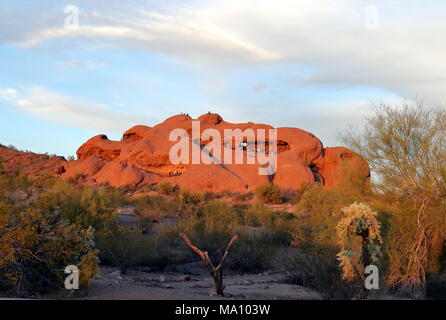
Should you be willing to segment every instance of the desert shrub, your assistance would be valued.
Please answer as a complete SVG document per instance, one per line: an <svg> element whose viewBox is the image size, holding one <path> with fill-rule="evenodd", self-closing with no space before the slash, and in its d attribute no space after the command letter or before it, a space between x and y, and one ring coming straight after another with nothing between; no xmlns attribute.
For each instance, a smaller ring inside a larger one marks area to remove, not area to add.
<svg viewBox="0 0 446 320"><path fill-rule="evenodd" d="M196 220L203 224L206 230L210 232L215 231L232 232L239 223L239 218L236 213L228 202L219 200L214 200L209 202L205 205L199 208L196 213Z"/></svg>
<svg viewBox="0 0 446 320"><path fill-rule="evenodd" d="M114 207L120 205L120 198L113 193L104 189L96 190L87 186L72 186L67 183L62 181L57 181L54 186L43 192L33 204L37 209L60 214L61 218L84 228L92 227L97 231L103 230L115 223L115 211Z"/></svg>
<svg viewBox="0 0 446 320"><path fill-rule="evenodd" d="M7 290L11 290L19 296L26 296L36 293L43 293L53 289L62 289L66 275L63 270L69 265L75 265L79 268L80 276L80 287L86 289L94 276L98 271L98 264L97 251L94 247L92 228L86 229L63 220L60 213L51 212L34 209L7 210L2 205L0 219L0 287Z"/></svg>
<svg viewBox="0 0 446 320"><path fill-rule="evenodd" d="M259 200L264 202L267 203L282 203L284 199L284 197L281 192L278 186L274 184L264 184L266 185L259 186L256 190L256 195Z"/></svg>
<svg viewBox="0 0 446 320"><path fill-rule="evenodd" d="M168 263L169 256L169 251L164 240L158 236L147 235L127 230L121 226L100 233L98 236L97 246L100 251L100 257L102 263L119 267L122 273L126 273L130 268L137 266L147 266L157 270L162 270Z"/></svg>
<svg viewBox="0 0 446 320"><path fill-rule="evenodd" d="M178 204L176 200L165 199L165 198L155 195L146 195L140 197L133 201L133 203L137 208L137 213L143 216L147 216L158 215L162 213L172 213L176 212L178 208Z"/></svg>
<svg viewBox="0 0 446 320"><path fill-rule="evenodd" d="M201 202L202 198L200 193L191 190L185 189L181 189L176 195L176 200L178 203L178 209L180 213L187 211L188 207L193 206L197 206Z"/></svg>
<svg viewBox="0 0 446 320"><path fill-rule="evenodd" d="M80 283L82 288L86 288L97 271L98 265L98 253L95 248L98 233L108 229L116 224L114 212L114 207L121 205L124 197L115 189L96 190L85 186L78 186L44 175L34 178L29 178L18 171L0 174L0 248L0 281L3 288L9 289L21 295L27 295L36 292L42 292L63 287L64 269L69 264L77 265L80 271ZM15 200L11 195L18 190L26 191L27 196L26 200Z"/></svg>
<svg viewBox="0 0 446 320"><path fill-rule="evenodd" d="M266 229L273 233L278 244L289 244L290 240L295 228L294 224L295 224L297 220L295 215L287 212L269 210L264 204L256 202L243 211L242 212L243 226Z"/></svg>
<svg viewBox="0 0 446 320"><path fill-rule="evenodd" d="M293 234L293 242L294 246L309 245L336 246L336 236L335 229L338 219L334 216L326 216L322 214L315 214L311 215L300 215L296 217L295 226L296 224Z"/></svg>
<svg viewBox="0 0 446 320"><path fill-rule="evenodd" d="M138 186L134 184L128 184L126 185L120 186L120 187L116 189L118 190L124 194L125 194L129 195L134 193L138 190Z"/></svg>
<svg viewBox="0 0 446 320"><path fill-rule="evenodd" d="M168 195L173 193L174 191L174 187L171 182L167 181L163 181L159 183L158 188L158 192L162 194Z"/></svg>
<svg viewBox="0 0 446 320"><path fill-rule="evenodd" d="M337 248L320 246L305 246L307 247L294 248L286 255L283 261L285 268L289 273L289 279L292 283L316 290L322 294L325 299L349 299L353 297L357 291L351 283L343 279L336 258Z"/></svg>
<svg viewBox="0 0 446 320"><path fill-rule="evenodd" d="M322 185L315 183L317 184L308 185L305 189L300 197L300 201L296 205L296 213L299 214L303 213L306 214L318 214L327 216L334 215L336 211L340 210L342 206L339 194L335 192L325 189Z"/></svg>
<svg viewBox="0 0 446 320"><path fill-rule="evenodd" d="M68 182L73 185L78 185L83 183L84 181L85 183L86 175L81 173L76 173L72 178L71 176L68 180Z"/></svg>
<svg viewBox="0 0 446 320"><path fill-rule="evenodd" d="M405 203L398 203L389 215L389 230L384 239L385 244L384 249L389 261L387 283L390 287L398 293L404 296L415 297L424 297L427 293L427 273L431 274L431 278L435 280L435 274L442 271L442 261L441 259L444 255L444 230L446 223L444 219L444 210L439 207L429 207L426 213L420 215L420 211L415 209L412 205Z"/></svg>
<svg viewBox="0 0 446 320"><path fill-rule="evenodd" d="M229 198L233 197L235 193L232 191L227 190L223 190L221 193L222 196L228 198Z"/></svg>
<svg viewBox="0 0 446 320"><path fill-rule="evenodd" d="M35 186L34 180L30 178L24 174L22 170L18 170L10 173L3 172L0 176L0 190L8 194L9 194L19 189L23 190L29 194L31 193L31 189Z"/></svg>
<svg viewBox="0 0 446 320"><path fill-rule="evenodd" d="M296 243L308 242L326 246L337 246L335 229L337 223L341 217L341 209L346 206L357 201L366 201L367 199L364 195L358 192L352 192L349 186L339 186L332 190L328 190L319 184L312 184L305 187L299 201L295 206L296 221L295 222L296 228L294 234Z"/></svg>
<svg viewBox="0 0 446 320"><path fill-rule="evenodd" d="M247 228L246 227L238 230L240 236L238 242L233 248L227 262L228 267L232 270L251 273L264 271L272 266L272 262L279 247L286 247L283 243L278 242L276 235L273 231L265 229Z"/></svg>
<svg viewBox="0 0 446 320"><path fill-rule="evenodd" d="M239 193L236 195L235 195L233 199L236 201L240 201L242 202L252 200L254 197L254 193L252 192L247 192L243 193Z"/></svg>

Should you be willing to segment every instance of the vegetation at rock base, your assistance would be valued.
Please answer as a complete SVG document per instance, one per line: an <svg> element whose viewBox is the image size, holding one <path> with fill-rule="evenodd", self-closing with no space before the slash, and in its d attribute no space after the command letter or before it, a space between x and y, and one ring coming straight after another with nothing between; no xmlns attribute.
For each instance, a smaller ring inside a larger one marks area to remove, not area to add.
<svg viewBox="0 0 446 320"><path fill-rule="evenodd" d="M0 290L21 296L50 292L62 288L65 275L63 269L70 264L77 265L81 272L81 287L87 289L98 270L99 264L117 266L124 273L136 267L174 271L182 265L198 261L199 257L178 239L179 233L187 234L193 244L210 255L211 261L218 261L217 252L223 250L234 235L239 237L225 263L225 273L253 273L285 269L289 282L317 290L327 299L345 299L361 297L358 281L368 260L379 266L380 289L368 295L394 294L403 296L444 298L445 277L446 205L446 117L444 111L420 105L380 106L367 119L364 132L345 132L341 139L368 160L375 174L370 187L365 188L346 182L328 190L318 183L302 185L301 189L284 191L272 183L259 187L255 193L217 192L200 193L166 184L151 185L147 192L136 193L135 188L89 187L78 180L62 181L47 175L31 178L19 171L5 171L0 160ZM119 222L118 212L124 208L133 208L138 222L130 227Z"/></svg>
<svg viewBox="0 0 446 320"><path fill-rule="evenodd" d="M273 184L264 184L266 185L259 186L256 190L256 194L259 200L266 203L282 203L284 199L284 197L280 190L280 189L277 185Z"/></svg>

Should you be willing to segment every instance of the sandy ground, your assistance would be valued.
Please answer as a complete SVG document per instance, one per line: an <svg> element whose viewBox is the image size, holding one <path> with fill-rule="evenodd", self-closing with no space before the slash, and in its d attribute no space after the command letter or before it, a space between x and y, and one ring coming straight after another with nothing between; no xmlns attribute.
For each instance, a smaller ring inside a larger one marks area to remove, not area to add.
<svg viewBox="0 0 446 320"><path fill-rule="evenodd" d="M280 273L269 273L242 275L229 275L224 278L226 287L225 291L226 297L219 297L211 295L213 287L213 279L205 273L195 274L190 274L167 272L145 272L138 270L132 270L122 275L117 268L102 267L100 274L94 281L88 295L82 298L91 300L100 299L115 300L126 299L159 300L165 299L174 300L190 299L195 300L220 299L266 299L270 300L285 299L321 299L320 294L302 287L285 283L285 275Z"/></svg>

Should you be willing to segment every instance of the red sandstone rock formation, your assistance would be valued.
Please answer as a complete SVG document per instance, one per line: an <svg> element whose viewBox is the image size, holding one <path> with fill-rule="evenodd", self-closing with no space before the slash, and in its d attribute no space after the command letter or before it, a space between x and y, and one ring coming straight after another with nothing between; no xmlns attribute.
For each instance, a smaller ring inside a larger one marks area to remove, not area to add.
<svg viewBox="0 0 446 320"><path fill-rule="evenodd" d="M11 172L18 170L22 170L26 175L35 176L44 174L53 175L59 175L63 173L66 162L65 158L58 156L52 156L45 154L36 154L36 153L20 151L0 145L0 157L4 170Z"/></svg>
<svg viewBox="0 0 446 320"><path fill-rule="evenodd" d="M295 128L277 128L277 171L271 175L258 175L258 164L246 164L246 158L243 164L225 164L220 162L216 164L172 164L169 159L169 150L177 141L168 141L171 130L180 128L191 134L193 118L187 115L176 115L153 127L138 125L126 131L121 141L111 141L104 135L95 136L83 144L77 151L78 160L65 163L59 170L61 177L68 178L82 174L88 183L94 184L106 182L113 186L136 185L164 181L169 181L182 187L203 191L217 191L226 190L237 191L252 190L265 183L272 182L285 189L296 189L307 183L319 182L329 189L341 183L362 179L368 179L370 175L369 167L362 157L344 147L324 148L320 140L311 133ZM209 113L199 117L201 131L211 128L216 129L223 137L224 129L269 129L273 127L263 124L245 123L235 124L226 122L218 115ZM197 142L202 148L211 142L201 140ZM256 145L256 141L246 141L247 144ZM244 147L233 145L233 149Z"/></svg>

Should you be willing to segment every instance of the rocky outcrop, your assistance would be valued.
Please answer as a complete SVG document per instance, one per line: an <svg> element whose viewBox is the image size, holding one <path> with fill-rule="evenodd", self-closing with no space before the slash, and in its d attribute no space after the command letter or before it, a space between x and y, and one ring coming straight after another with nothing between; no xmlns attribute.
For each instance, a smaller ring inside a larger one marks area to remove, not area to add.
<svg viewBox="0 0 446 320"><path fill-rule="evenodd" d="M369 166L361 156L354 152L344 147L329 147L324 149L320 156L314 160L312 164L315 171L321 182L326 188L330 189L340 184L351 182L358 185L364 178L368 180L370 177L370 173Z"/></svg>
<svg viewBox="0 0 446 320"><path fill-rule="evenodd" d="M0 145L0 158L1 166L5 171L10 172L20 170L27 175L34 176L46 174L51 175L59 175L63 174L67 163L64 157L54 155L42 154L38 154L27 151L20 151L13 148Z"/></svg>
<svg viewBox="0 0 446 320"><path fill-rule="evenodd" d="M192 164L192 158L190 154L188 163L173 164L169 159L169 150L178 142L168 140L173 129L182 129L187 134L191 135L193 119L188 115L181 114L168 118L163 122L152 127L141 125L135 126L125 132L121 141L111 141L104 135L95 136L83 144L77 151L77 160L64 163L59 171L61 177L70 178L81 173L87 182L92 184L107 183L113 186L136 185L164 181L169 181L180 186L201 191L217 191L226 190L237 191L252 190L260 185L271 182L285 189L295 189L309 183L319 182L329 189L346 182L354 182L358 179L369 179L370 173L368 165L361 156L343 147L324 148L322 142L311 133L295 128L277 128L277 167L274 173L269 175L259 175L258 170L261 165L245 163L237 164L225 162L223 156L216 153L210 155L217 163L209 164L200 163ZM224 121L220 115L208 113L199 117L200 133L207 129L215 129L223 138L225 129L255 130L260 129L273 129L268 125L251 123L231 123ZM247 158L250 154L263 153L267 156L270 150L257 148L262 142L257 135L254 140L248 137L244 139L242 144L238 145L233 142L229 144L222 139L221 147L241 151ZM200 138L193 142L204 152L213 140ZM268 134L264 137L268 140Z"/></svg>

